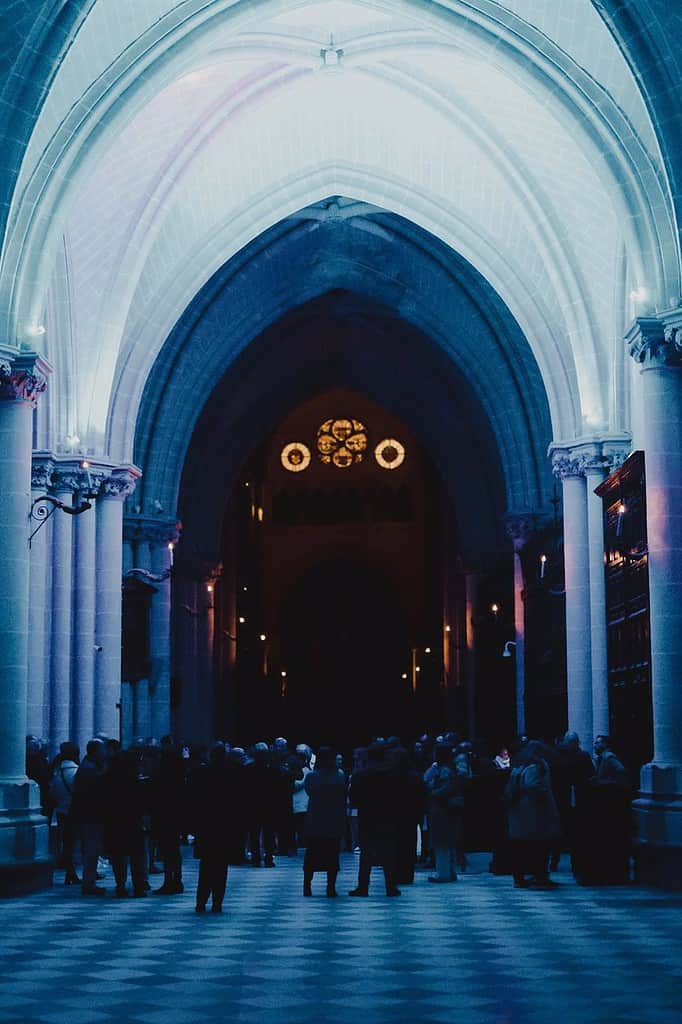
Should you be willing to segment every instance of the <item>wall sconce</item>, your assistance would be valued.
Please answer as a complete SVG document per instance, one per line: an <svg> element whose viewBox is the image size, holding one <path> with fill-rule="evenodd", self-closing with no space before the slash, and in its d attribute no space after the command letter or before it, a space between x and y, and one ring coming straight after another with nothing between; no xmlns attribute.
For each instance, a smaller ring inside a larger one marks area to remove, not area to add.
<svg viewBox="0 0 682 1024"><path fill-rule="evenodd" d="M503 658L511 658L512 654L511 649L512 646L516 647L516 641L510 640L505 643L502 655Z"/></svg>
<svg viewBox="0 0 682 1024"><path fill-rule="evenodd" d="M28 542L30 549L34 536L57 510L62 511L69 515L79 515L92 508L92 503L97 497L97 491L93 486L92 478L89 471L90 465L86 460L79 465L86 473L87 488L81 500L75 505L67 505L51 495L41 495L35 498L31 506L29 517L39 524L29 536Z"/></svg>

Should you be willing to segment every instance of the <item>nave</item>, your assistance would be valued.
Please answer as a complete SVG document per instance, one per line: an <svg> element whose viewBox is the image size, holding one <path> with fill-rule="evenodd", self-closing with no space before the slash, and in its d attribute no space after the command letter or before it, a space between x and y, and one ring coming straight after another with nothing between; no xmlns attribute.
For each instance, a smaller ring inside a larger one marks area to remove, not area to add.
<svg viewBox="0 0 682 1024"><path fill-rule="evenodd" d="M488 854L474 854L468 871L455 886L429 887L422 871L399 900L385 900L378 873L367 900L351 900L345 894L356 881L357 856L342 854L338 900L326 900L322 880L315 881L313 900L301 898L301 858L279 858L275 871L230 868L223 915L195 915L196 862L185 848L185 894L168 899L83 901L75 891L58 883L48 891L1 905L0 1024L183 1024L224 1021L268 1024L323 1022L347 1024L362 1018L380 1024L414 1021L423 1024L543 1024L558 1017L566 1024L677 1024L682 976L682 900L642 887L587 889L575 885L565 863L556 875L561 887L548 893L514 889L509 879L487 873ZM103 884L111 886L110 870Z"/></svg>

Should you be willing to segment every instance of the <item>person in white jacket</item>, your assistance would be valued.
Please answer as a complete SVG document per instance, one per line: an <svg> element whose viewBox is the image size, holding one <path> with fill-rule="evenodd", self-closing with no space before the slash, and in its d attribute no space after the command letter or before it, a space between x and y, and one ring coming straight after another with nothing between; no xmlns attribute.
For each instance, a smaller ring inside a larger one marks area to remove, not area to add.
<svg viewBox="0 0 682 1024"><path fill-rule="evenodd" d="M294 779L293 802L293 815L295 840L297 849L305 845L304 833L306 816L309 804L309 797L305 787L305 780L311 769L312 749L304 743L296 746L296 754L302 762L302 777Z"/></svg>

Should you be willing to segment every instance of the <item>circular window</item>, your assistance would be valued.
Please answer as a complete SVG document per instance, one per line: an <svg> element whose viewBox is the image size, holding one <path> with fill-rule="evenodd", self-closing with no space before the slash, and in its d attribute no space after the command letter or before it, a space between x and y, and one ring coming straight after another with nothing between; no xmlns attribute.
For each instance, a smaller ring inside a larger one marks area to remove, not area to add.
<svg viewBox="0 0 682 1024"><path fill-rule="evenodd" d="M389 470L397 469L403 462L405 457L405 448L400 442L391 438L380 441L375 450L375 458L380 467Z"/></svg>
<svg viewBox="0 0 682 1024"><path fill-rule="evenodd" d="M281 462L284 468L291 472L299 472L306 469L309 465L311 460L311 453L309 449L305 444L298 442L291 442L282 449L281 456Z"/></svg>
<svg viewBox="0 0 682 1024"><path fill-rule="evenodd" d="M362 461L368 444L366 428L361 421L354 419L340 419L329 419L320 426L317 433L317 447L320 460L326 464L332 464L338 468L347 468L354 464Z"/></svg>

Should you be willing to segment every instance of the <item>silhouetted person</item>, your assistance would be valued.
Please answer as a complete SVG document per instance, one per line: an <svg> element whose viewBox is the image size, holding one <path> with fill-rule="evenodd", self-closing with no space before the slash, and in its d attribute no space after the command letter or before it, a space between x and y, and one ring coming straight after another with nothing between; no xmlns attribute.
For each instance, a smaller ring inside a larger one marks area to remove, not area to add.
<svg viewBox="0 0 682 1024"><path fill-rule="evenodd" d="M250 864L255 867L261 867L261 834L265 867L274 867L275 827L278 811L281 805L282 789L282 782L279 768L271 764L271 754L266 743L256 743L253 752L254 761L245 767L245 791L248 820L249 844L251 856Z"/></svg>
<svg viewBox="0 0 682 1024"><path fill-rule="evenodd" d="M558 809L561 825L561 835L552 853L550 869L555 870L558 866L562 845L570 851L572 868L577 875L580 871L580 835L582 830L581 819L585 812L585 804L588 785L594 774L594 766L588 753L581 749L578 735L574 732L567 732L560 743L550 752L550 768L552 789Z"/></svg>
<svg viewBox="0 0 682 1024"><path fill-rule="evenodd" d="M163 743L158 768L151 782L152 796L151 810L152 832L155 837L159 855L163 862L164 870L164 881L161 887L155 890L153 894L168 895L183 893L182 873L181 838L184 830L185 818L185 786L186 778L185 765L180 751L172 743Z"/></svg>
<svg viewBox="0 0 682 1024"><path fill-rule="evenodd" d="M104 845L110 857L116 885L116 896L123 897L127 894L126 885L129 864L133 887L133 895L138 898L145 897L147 886L145 834L145 819L149 794L146 778L141 774L141 764L138 752L133 750L119 752L109 763L103 786L105 797L105 812Z"/></svg>
<svg viewBox="0 0 682 1024"><path fill-rule="evenodd" d="M75 778L79 765L79 750L76 744L67 741L61 744L59 753L53 764L50 792L57 825L59 840L58 866L65 868L65 885L80 884L81 880L77 874L73 860L75 843L77 838L77 830L71 810Z"/></svg>
<svg viewBox="0 0 682 1024"><path fill-rule="evenodd" d="M74 787L71 807L74 823L78 827L81 836L83 861L82 884L82 895L105 895L105 888L96 886L97 865L102 846L105 815L104 767L105 757L105 745L101 739L94 739L87 742L86 757L82 760L74 779Z"/></svg>
<svg viewBox="0 0 682 1024"><path fill-rule="evenodd" d="M390 755L395 776L397 800L396 843L396 881L398 885L413 884L416 856L417 827L423 820L427 804L427 790L422 775L411 766L408 752L403 748L396 748Z"/></svg>
<svg viewBox="0 0 682 1024"><path fill-rule="evenodd" d="M50 819L52 814L53 806L49 790L51 775L49 762L45 745L41 739L35 736L29 735L26 739L26 774L28 778L37 783L40 793L40 800L43 813Z"/></svg>
<svg viewBox="0 0 682 1024"><path fill-rule="evenodd" d="M461 827L464 802L461 779L458 775L453 759L453 750L449 744L441 743L436 746L435 753L436 761L426 773L425 779L429 792L430 804L431 838L435 861L435 874L429 877L430 882L443 883L456 882L457 846L461 836Z"/></svg>
<svg viewBox="0 0 682 1024"><path fill-rule="evenodd" d="M551 788L549 767L543 756L543 745L537 741L530 741L519 753L507 787L508 820L514 866L513 873L515 887L529 887L541 889L553 888L554 884L549 877L549 862L551 849L559 834L560 827L559 816Z"/></svg>
<svg viewBox="0 0 682 1024"><path fill-rule="evenodd" d="M371 870L372 865L382 865L387 896L397 896L401 894L396 884L396 854L398 810L396 781L386 762L384 745L371 745L367 752L368 768L353 774L350 792L351 804L358 808L360 853L360 861L357 887L350 891L350 895L363 897L368 895Z"/></svg>
<svg viewBox="0 0 682 1024"><path fill-rule="evenodd" d="M599 735L595 738L596 772L588 791L589 804L585 826L587 830L586 843L586 853L578 880L584 884L626 884L629 880L631 828L631 789L626 769L611 749L609 736Z"/></svg>
<svg viewBox="0 0 682 1024"><path fill-rule="evenodd" d="M315 871L325 871L327 876L327 897L337 896L335 885L339 867L339 853L341 841L345 833L346 780L343 771L336 767L334 751L328 747L321 747L318 752L314 770L306 775L304 786L309 798L305 829L306 849L303 867L304 879L303 896L312 896L311 884Z"/></svg>
<svg viewBox="0 0 682 1024"><path fill-rule="evenodd" d="M194 808L195 854L200 860L199 874L196 898L196 910L199 914L205 911L208 900L212 900L211 912L221 913L227 881L228 865L234 855L234 848L243 833L232 826L241 820L241 795L236 779L235 765L229 763L227 753L222 743L216 743L210 752L208 765L200 771L196 781L196 804Z"/></svg>

